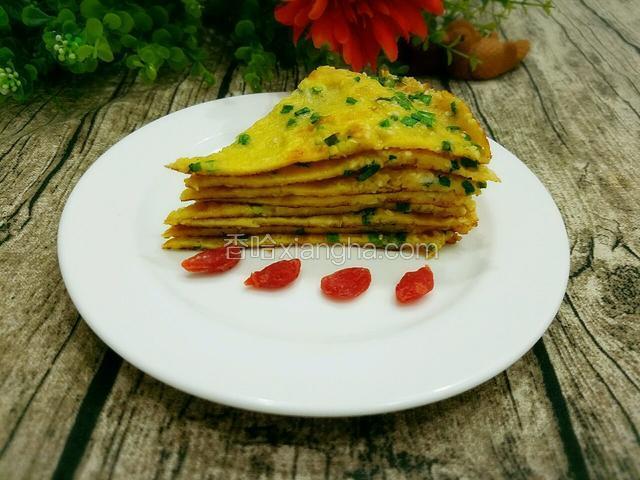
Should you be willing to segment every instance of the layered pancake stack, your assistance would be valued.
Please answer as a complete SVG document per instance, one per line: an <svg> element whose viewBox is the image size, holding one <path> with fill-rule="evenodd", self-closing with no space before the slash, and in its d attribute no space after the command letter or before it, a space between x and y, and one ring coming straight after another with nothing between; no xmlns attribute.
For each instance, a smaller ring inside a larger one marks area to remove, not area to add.
<svg viewBox="0 0 640 480"><path fill-rule="evenodd" d="M228 238L246 238L241 244L257 247L299 244L356 244L361 246L426 248L431 253L447 243L453 243L478 224L474 198L497 177L487 166L491 156L487 138L467 106L449 92L433 90L412 78L387 75L376 77L328 67L320 67L303 80L293 93L279 102L271 112L238 136L234 143L206 157L180 158L168 167L189 175L180 200L193 202L168 214L165 248L174 249L214 248L228 243Z"/></svg>

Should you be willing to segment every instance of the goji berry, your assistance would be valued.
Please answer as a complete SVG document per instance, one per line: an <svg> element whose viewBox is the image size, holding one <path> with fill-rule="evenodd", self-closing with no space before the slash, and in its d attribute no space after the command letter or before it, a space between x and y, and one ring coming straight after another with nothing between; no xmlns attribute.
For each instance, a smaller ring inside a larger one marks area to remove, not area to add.
<svg viewBox="0 0 640 480"><path fill-rule="evenodd" d="M271 289L275 289L285 287L294 281L299 275L301 264L300 259L293 259L291 260L282 260L274 263L257 272L253 272L249 278L245 281L245 285L252 286L256 288Z"/></svg>
<svg viewBox="0 0 640 480"><path fill-rule="evenodd" d="M405 273L399 282L396 286L396 298L401 303L406 303L414 301L422 297L432 290L434 286L434 278L433 273L427 265L415 271Z"/></svg>
<svg viewBox="0 0 640 480"><path fill-rule="evenodd" d="M181 265L187 271L195 273L219 273L224 272L234 267L241 260L241 248L237 246L226 246L213 249L205 250L195 255L184 260Z"/></svg>
<svg viewBox="0 0 640 480"><path fill-rule="evenodd" d="M321 279L321 289L326 296L338 299L349 299L357 297L367 290L371 282L371 276L370 272L367 268L357 267L352 267L336 271L332 274L326 276Z"/></svg>

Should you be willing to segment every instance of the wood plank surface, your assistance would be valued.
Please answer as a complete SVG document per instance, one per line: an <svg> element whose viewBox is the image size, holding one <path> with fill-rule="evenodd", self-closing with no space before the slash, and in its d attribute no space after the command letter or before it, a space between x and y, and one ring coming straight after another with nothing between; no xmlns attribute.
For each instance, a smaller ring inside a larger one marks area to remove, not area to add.
<svg viewBox="0 0 640 480"><path fill-rule="evenodd" d="M640 184L636 166L640 160L640 31L640 9L625 1L568 0L557 5L551 18L532 9L528 17L514 15L503 28L506 38L531 38L534 47L522 68L487 82L433 81L467 100L491 136L519 156L547 186L562 212L570 238L572 267L568 290L555 322L535 347L507 371L467 393L436 404L394 414L348 419L297 419L250 413L200 400L158 382L122 360L90 332L68 298L58 270L55 248L57 225L64 202L86 168L111 145L149 121L176 110L221 96L248 93L238 68L220 61L213 88L187 76L166 77L153 86L143 85L128 75L109 74L72 88L59 87L27 104L0 106L0 293L4 301L0 303L0 478L210 478L443 479L466 478L640 478ZM270 91L292 89L304 72L280 72L267 87Z"/></svg>

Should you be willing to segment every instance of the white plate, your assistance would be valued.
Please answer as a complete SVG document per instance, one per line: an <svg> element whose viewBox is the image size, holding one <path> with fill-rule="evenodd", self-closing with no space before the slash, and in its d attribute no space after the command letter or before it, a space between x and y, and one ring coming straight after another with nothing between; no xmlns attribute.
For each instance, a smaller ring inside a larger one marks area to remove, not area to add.
<svg viewBox="0 0 640 480"><path fill-rule="evenodd" d="M351 303L336 303L323 298L318 287L321 277L341 267L326 258L303 261L301 277L289 288L271 293L245 288L242 281L252 272L270 263L268 259L245 258L236 268L220 276L197 277L185 273L178 264L193 252L173 252L160 249L165 214L178 206L183 176L162 167L177 157L206 154L232 142L236 135L270 110L283 94L258 94L224 99L194 106L159 119L123 139L101 156L79 181L65 207L59 227L58 246L59 261L66 286L81 315L101 339L133 365L168 384L203 398L242 408L271 413L316 416L358 415L394 411L433 402L468 390L504 370L533 346L554 318L566 288L569 265L568 239L559 211L543 185L514 155L492 141L493 167L504 183L491 185L478 200L479 227L454 246L443 249L438 259L429 260L437 282L433 292L416 305L400 307L394 301L394 286L405 271L417 269L424 259L356 259L361 250L353 249L345 266L362 265L371 269L373 280L369 291Z"/></svg>

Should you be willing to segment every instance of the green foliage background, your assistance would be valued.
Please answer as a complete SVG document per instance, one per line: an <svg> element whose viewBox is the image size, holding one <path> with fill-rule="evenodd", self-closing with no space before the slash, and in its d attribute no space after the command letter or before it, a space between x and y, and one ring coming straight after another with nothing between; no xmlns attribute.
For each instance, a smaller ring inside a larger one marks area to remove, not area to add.
<svg viewBox="0 0 640 480"><path fill-rule="evenodd" d="M320 64L340 64L340 58L324 49L316 49L305 39L296 45L292 43L291 30L275 21L273 12L278 0L0 0L0 101L10 99L21 101L28 99L39 83L44 85L62 75L84 75L93 73L109 64L134 70L143 81L153 82L164 71L190 72L213 84L215 80L207 65L207 54L215 44L215 54L235 59L241 66L244 78L254 91L260 91L262 84L274 75L277 68L289 68L302 63L308 70ZM495 29L499 23L515 7L537 6L550 9L551 0L445 0L446 15L438 18L427 16L431 34L423 46L435 43L447 48L448 55L457 53L452 45L442 45L442 34L447 23L456 18L468 18L485 31ZM402 65L392 65L392 69L401 73Z"/></svg>

